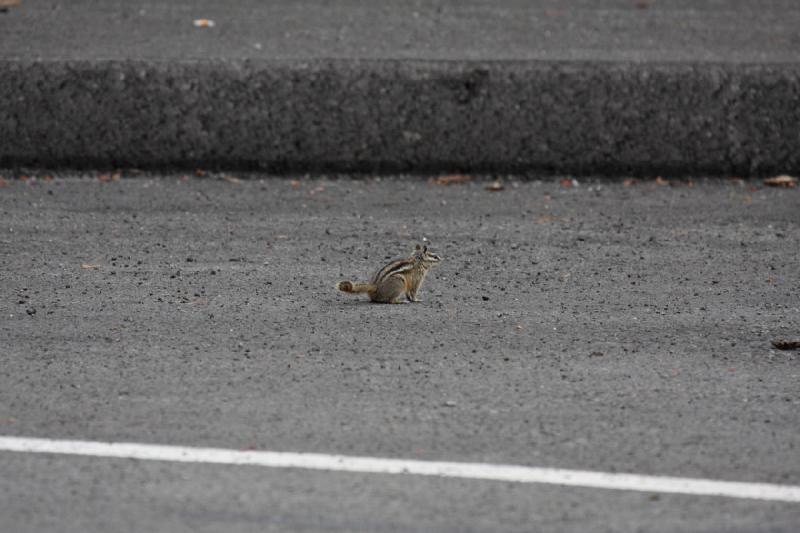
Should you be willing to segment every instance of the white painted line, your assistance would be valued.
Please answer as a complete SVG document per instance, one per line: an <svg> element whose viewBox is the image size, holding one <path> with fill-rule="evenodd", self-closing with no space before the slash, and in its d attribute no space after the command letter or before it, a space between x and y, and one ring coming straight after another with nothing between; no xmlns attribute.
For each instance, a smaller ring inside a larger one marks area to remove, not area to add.
<svg viewBox="0 0 800 533"><path fill-rule="evenodd" d="M17 437L0 437L0 451L77 455L97 457L237 465L249 465L276 468L291 468L366 473L419 475L526 483L535 483L633 491L715 496L800 503L800 486L720 481L690 478L668 477L495 464L427 461L303 453L260 451L244 451L228 449L87 441L59 440Z"/></svg>

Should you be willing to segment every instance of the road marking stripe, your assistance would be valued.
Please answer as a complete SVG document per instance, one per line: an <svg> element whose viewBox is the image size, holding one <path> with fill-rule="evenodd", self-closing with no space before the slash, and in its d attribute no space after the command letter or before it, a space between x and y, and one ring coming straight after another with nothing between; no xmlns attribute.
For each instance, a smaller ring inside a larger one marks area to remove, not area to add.
<svg viewBox="0 0 800 533"><path fill-rule="evenodd" d="M14 437L0 437L0 451L59 454L114 458L256 466L276 468L291 468L362 473L404 474L557 485L633 491L715 496L800 503L800 486L720 481L704 479L669 477L496 464L429 461L305 453L256 451L127 443L117 443Z"/></svg>

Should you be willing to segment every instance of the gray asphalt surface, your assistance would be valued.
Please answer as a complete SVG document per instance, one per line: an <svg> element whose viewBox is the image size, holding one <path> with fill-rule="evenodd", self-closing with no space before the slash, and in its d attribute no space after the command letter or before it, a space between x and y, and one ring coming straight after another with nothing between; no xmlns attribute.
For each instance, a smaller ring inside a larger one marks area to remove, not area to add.
<svg viewBox="0 0 800 533"><path fill-rule="evenodd" d="M62 60L204 60L209 58L310 60L321 59L485 61L498 60L698 62L733 63L798 63L800 8L794 0L766 0L755 4L747 0L549 0L545 2L466 0L415 1L401 4L346 0L342 1L240 0L221 3L208 0L160 2L156 0L24 0L0 19L4 58ZM194 19L213 19L215 26L206 30L193 27Z"/></svg>
<svg viewBox="0 0 800 533"><path fill-rule="evenodd" d="M791 484L800 484L799 353L771 349L770 340L800 336L798 267L800 200L798 189L765 189L759 181L697 180L661 185L651 180L628 184L591 180L567 188L558 181L506 181L503 191L488 192L482 179L444 187L418 179L277 179L254 175L245 181L173 176L141 177L105 183L93 177L11 180L6 172L6 186L0 189L0 433L10 435L504 463ZM628 531L795 531L800 515L798 505L501 483L27 455L0 452L0 528L4 531ZM445 258L420 291L422 303L392 306L370 304L332 288L340 279L364 279L386 260L404 254L425 237Z"/></svg>
<svg viewBox="0 0 800 533"><path fill-rule="evenodd" d="M447 0L386 5L363 1L330 2L176 0L172 1L25 0L0 16L0 166L186 168L195 166L285 171L385 171L470 169L496 172L541 170L587 174L759 175L800 171L800 81L799 48L800 5L792 0L750 1L628 0L554 0L544 3ZM195 28L195 19L213 19L213 28Z"/></svg>

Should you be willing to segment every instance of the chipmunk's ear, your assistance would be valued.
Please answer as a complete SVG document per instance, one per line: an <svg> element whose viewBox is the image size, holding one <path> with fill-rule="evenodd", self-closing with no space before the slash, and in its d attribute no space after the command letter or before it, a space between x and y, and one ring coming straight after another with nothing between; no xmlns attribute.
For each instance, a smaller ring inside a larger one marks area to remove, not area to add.
<svg viewBox="0 0 800 533"><path fill-rule="evenodd" d="M418 243L415 247L415 250L418 251L422 248L420 246Z"/></svg>

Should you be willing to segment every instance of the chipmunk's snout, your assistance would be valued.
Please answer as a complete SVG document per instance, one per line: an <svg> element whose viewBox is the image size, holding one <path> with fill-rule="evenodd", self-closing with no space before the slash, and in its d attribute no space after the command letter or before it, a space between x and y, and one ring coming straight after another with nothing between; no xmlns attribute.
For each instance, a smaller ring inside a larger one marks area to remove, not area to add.
<svg viewBox="0 0 800 533"><path fill-rule="evenodd" d="M417 245L415 249L414 257L418 260L430 264L434 264L442 261L442 257L434 253L429 250L427 245L423 246Z"/></svg>

